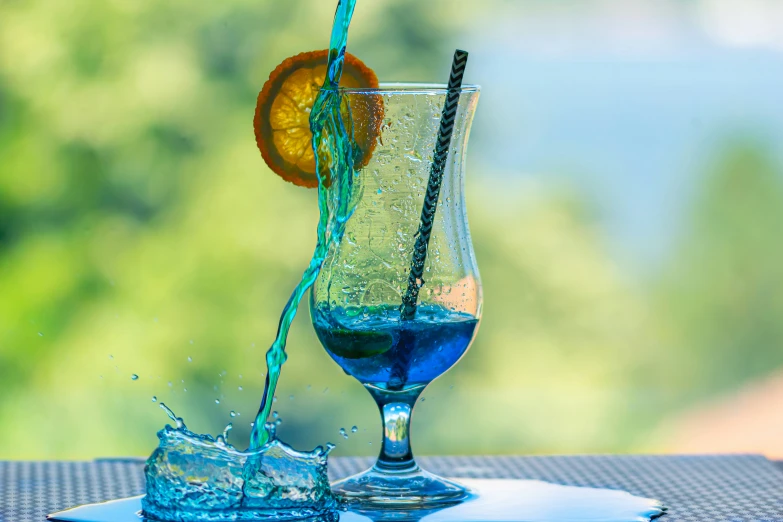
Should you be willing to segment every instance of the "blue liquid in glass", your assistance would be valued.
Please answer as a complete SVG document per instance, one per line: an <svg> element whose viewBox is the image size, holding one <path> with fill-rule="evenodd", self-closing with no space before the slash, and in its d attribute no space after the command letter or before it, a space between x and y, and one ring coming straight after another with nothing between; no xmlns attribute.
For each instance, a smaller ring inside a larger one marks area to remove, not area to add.
<svg viewBox="0 0 783 522"><path fill-rule="evenodd" d="M464 354L473 338L478 321L475 317L465 313L451 311L439 306L419 306L415 320L401 320L399 308L381 307L359 312L342 308L327 309L321 306L312 310L313 322L317 335L331 357L349 374L364 384L370 384L380 389L398 390L427 384L453 366Z"/></svg>

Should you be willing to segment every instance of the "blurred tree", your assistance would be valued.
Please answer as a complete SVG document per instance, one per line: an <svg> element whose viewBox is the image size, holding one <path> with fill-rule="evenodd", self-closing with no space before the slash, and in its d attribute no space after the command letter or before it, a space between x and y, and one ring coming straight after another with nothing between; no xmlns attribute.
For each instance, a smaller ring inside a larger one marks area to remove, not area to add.
<svg viewBox="0 0 783 522"><path fill-rule="evenodd" d="M738 387L743 382L760 377L783 365L783 209L783 178L779 167L763 148L751 143L739 143L726 147L699 187L699 193L690 216L690 224L685 230L663 281L658 301L658 314L670 336L671 347L660 353L660 378L671 388L673 402L679 405Z"/></svg>

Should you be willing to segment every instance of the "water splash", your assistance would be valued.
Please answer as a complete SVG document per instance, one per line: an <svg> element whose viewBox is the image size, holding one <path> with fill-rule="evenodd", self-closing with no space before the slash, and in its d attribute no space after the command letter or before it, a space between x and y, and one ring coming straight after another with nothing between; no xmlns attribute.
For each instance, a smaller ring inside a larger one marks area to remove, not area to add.
<svg viewBox="0 0 783 522"><path fill-rule="evenodd" d="M173 411L161 402L160 406L174 423L159 431L159 446L148 459L145 467L146 495L141 502L145 517L161 520L175 520L179 522L213 522L231 520L285 519L308 517L335 510L339 506L330 489L327 474L327 457L333 446L319 447L311 452L299 452L274 438L274 423L265 427L274 439L258 449L239 451L227 441L233 424L229 423L221 435L215 437L193 433Z"/></svg>
<svg viewBox="0 0 783 522"><path fill-rule="evenodd" d="M264 392L251 436L251 449L259 448L270 440L270 435L265 429L266 421L269 417L281 369L287 358L285 350L288 332L297 312L300 301L317 277L330 245L340 241L345 229L345 224L353 211L354 205L352 195L354 156L355 147L340 110L342 101L338 88L342 73L349 26L357 0L340 0L337 7L331 36L326 77L322 88L314 103L310 118L310 126L312 133L318 179L318 202L320 215L317 230L317 243L311 260L283 310L275 340L266 355L267 371Z"/></svg>
<svg viewBox="0 0 783 522"><path fill-rule="evenodd" d="M275 340L266 355L267 370L263 397L251 433L249 450L239 451L227 442L231 423L218 438L195 434L186 428L183 421L161 402L161 406L177 427L167 426L157 434L161 442L145 466L147 493L142 503L145 515L152 518L182 522L202 522L272 518L301 518L335 510L337 502L330 489L326 471L327 455L335 446L319 447L308 453L298 452L275 438L275 430L281 420L275 411L273 423L269 421L281 368L287 357L285 351L287 336L302 297L315 281L330 245L341 240L347 221L353 210L352 196L354 145L341 115L341 97L338 88L342 73L348 28L357 0L339 0L331 38L326 79L313 107L310 121L319 182L318 193L319 217L316 246L312 258L282 312Z"/></svg>

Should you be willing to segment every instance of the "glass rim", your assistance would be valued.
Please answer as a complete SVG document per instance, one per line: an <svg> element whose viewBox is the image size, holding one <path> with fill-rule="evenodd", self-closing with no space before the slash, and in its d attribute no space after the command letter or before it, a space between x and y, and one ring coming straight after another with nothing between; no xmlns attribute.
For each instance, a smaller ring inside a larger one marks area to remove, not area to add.
<svg viewBox="0 0 783 522"><path fill-rule="evenodd" d="M443 95L448 93L448 88L447 84L433 83L407 82L381 82L377 88L367 87L339 87L339 92L346 94L374 94L378 95L389 94L420 94ZM474 93L480 92L480 85L472 84L462 84L459 94Z"/></svg>

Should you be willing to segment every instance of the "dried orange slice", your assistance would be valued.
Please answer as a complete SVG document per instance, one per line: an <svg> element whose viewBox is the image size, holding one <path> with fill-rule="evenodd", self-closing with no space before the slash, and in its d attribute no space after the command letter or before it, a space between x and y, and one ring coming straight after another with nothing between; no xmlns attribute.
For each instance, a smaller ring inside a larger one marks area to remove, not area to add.
<svg viewBox="0 0 783 522"><path fill-rule="evenodd" d="M310 112L326 75L328 50L301 53L282 62L271 74L258 96L254 122L256 142L267 165L282 178L299 186L317 187L316 165L312 147L312 135L309 124ZM347 103L350 107L351 121L345 124L352 127L354 139L358 149L355 159L355 168L367 165L378 137L383 116L381 96L368 96L347 96ZM355 56L346 53L340 86L352 88L378 88L378 81L374 72ZM342 112L345 119L349 112L345 107Z"/></svg>

